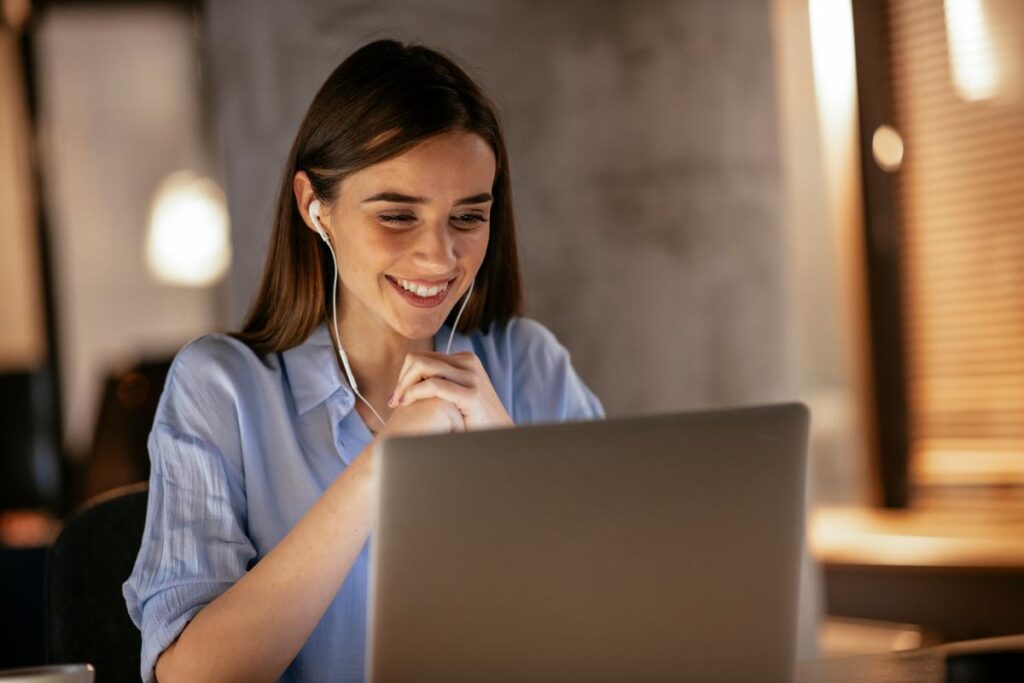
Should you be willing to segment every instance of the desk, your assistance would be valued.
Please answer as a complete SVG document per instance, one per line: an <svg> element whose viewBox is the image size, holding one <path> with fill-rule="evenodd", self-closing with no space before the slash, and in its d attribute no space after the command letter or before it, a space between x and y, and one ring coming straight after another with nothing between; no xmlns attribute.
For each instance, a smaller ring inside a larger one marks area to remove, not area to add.
<svg viewBox="0 0 1024 683"><path fill-rule="evenodd" d="M823 566L829 615L917 625L947 643L1024 633L1024 564L1024 503L1018 493L1006 492L1003 499L987 499L980 494L921 497L910 510L820 507L813 516L808 535L814 555Z"/></svg>
<svg viewBox="0 0 1024 683"><path fill-rule="evenodd" d="M1024 635L1004 637L948 644L915 650L801 663L797 665L796 683L946 683L946 657L968 656L979 653L1024 652ZM949 678L949 683L956 681L1024 680L1024 677L998 678L969 678L962 675ZM1024 665L1018 659L1014 673L1024 673Z"/></svg>

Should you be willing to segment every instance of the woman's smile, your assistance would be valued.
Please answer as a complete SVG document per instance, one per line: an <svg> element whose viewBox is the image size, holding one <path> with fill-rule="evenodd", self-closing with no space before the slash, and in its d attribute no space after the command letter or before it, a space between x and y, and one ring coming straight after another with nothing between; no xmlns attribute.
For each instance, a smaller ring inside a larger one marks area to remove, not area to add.
<svg viewBox="0 0 1024 683"><path fill-rule="evenodd" d="M385 274L385 278L402 299L414 306L422 308L432 308L438 306L446 300L451 289L450 285L458 278L453 278L449 280L408 280L391 276Z"/></svg>

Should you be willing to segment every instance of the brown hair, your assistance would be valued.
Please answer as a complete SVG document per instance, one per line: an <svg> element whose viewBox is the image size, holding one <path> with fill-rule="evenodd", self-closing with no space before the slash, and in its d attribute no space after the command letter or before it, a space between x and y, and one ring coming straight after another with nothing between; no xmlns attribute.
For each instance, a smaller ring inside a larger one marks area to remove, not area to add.
<svg viewBox="0 0 1024 683"><path fill-rule="evenodd" d="M304 118L286 162L278 196L276 215L260 287L241 330L233 335L261 354L285 350L302 343L329 313L333 263L327 247L303 222L293 192L293 176L302 169L308 174L316 197L327 204L335 199L340 181L351 173L399 155L434 135L455 131L477 134L492 146L496 161L488 246L468 304L458 325L461 332L487 328L491 324L521 313L522 299L511 197L507 152L495 105L460 67L440 53L419 45L405 45L392 40L379 40L361 47L338 66L319 90ZM453 324L455 308L446 322Z"/></svg>

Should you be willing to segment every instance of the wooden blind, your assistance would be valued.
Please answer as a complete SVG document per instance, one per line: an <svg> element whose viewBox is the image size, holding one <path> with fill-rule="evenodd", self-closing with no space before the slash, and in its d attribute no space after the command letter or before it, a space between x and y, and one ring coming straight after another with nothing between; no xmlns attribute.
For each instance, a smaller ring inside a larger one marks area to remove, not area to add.
<svg viewBox="0 0 1024 683"><path fill-rule="evenodd" d="M903 281L912 483L917 484L1024 484L1024 109L1020 69L1024 61L1018 42L1024 38L1024 1L1008 0L890 0L889 11L895 126L903 137L905 153L897 181L903 236Z"/></svg>

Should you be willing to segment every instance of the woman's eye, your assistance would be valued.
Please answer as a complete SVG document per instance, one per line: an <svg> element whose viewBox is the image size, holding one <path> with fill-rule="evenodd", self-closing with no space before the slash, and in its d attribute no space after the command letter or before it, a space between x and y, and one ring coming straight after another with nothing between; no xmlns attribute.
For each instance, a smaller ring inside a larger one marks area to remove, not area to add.
<svg viewBox="0 0 1024 683"><path fill-rule="evenodd" d="M463 229L471 229L476 227L480 224L487 223L487 218L479 214L463 214L452 217L454 222L462 225Z"/></svg>
<svg viewBox="0 0 1024 683"><path fill-rule="evenodd" d="M380 215L379 219L383 222L390 225L405 225L414 221L416 217L405 214L399 214L397 215Z"/></svg>

